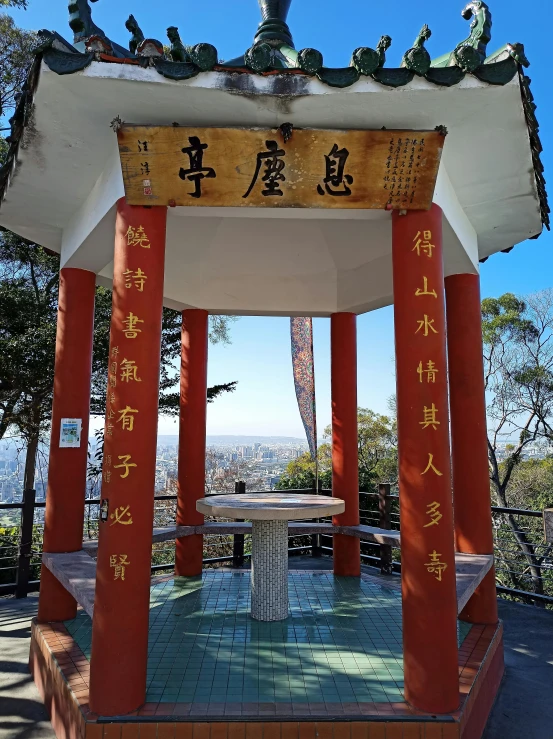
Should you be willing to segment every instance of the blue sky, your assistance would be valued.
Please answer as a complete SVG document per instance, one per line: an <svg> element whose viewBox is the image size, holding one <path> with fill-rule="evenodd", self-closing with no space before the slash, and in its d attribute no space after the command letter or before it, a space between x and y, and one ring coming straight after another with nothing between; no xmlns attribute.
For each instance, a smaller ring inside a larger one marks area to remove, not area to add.
<svg viewBox="0 0 553 739"><path fill-rule="evenodd" d="M208 434L303 435L293 389L288 319L264 318L242 318L232 329L232 346L210 348L209 382L239 381L238 391L208 407ZM388 55L388 66L399 66L404 51L410 47L423 23L428 23L433 34L427 45L433 58L449 51L468 35L468 23L459 15L465 0L427 0L423 3L404 0L376 3L363 0L294 0L288 19L297 48L311 46L322 51L327 66L347 66L353 49L359 46L374 46L384 32L394 39ZM197 3L169 0L100 0L92 6L95 21L113 39L125 46L129 37L123 23L132 12L146 35L164 40L167 26L178 25L184 43L211 42L218 48L220 58L232 58L248 48L260 18L256 0L207 0ZM494 19L490 52L508 42L523 42L532 65L529 71L536 100L547 176L553 163L553 102L551 94L551 35L553 11L552 0L527 0L523 4L512 0L489 0ZM359 405L386 413L388 397L394 393L392 308L358 317L358 389ZM521 295L551 287L553 270L553 236L546 232L540 239L517 246L510 255L497 254L482 266L482 296L496 296L508 291ZM330 373L329 320L315 319L315 366L317 385L318 423L321 431L330 421ZM28 11L13 11L16 23L27 28L56 30L71 41L71 32L67 24L67 0L30 0ZM176 433L176 425L170 420L160 420L160 433Z"/></svg>

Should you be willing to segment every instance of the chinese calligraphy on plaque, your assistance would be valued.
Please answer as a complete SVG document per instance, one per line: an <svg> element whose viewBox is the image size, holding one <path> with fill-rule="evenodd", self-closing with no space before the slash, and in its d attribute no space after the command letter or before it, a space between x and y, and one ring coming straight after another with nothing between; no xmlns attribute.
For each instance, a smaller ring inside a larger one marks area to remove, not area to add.
<svg viewBox="0 0 553 739"><path fill-rule="evenodd" d="M148 127L125 125L117 132L127 202L132 205L150 205L260 207L288 207L426 210L431 206L445 136L437 131L343 131L296 129L286 143L278 129L189 128L169 126ZM419 235L415 248L430 257L433 246L426 232ZM148 248L137 229L128 234L129 243ZM128 274L128 286L132 285L134 278Z"/></svg>

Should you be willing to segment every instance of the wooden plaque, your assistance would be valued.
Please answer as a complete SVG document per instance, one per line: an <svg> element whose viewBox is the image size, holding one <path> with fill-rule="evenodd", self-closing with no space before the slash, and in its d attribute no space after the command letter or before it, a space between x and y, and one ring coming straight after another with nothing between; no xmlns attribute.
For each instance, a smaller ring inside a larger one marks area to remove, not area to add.
<svg viewBox="0 0 553 739"><path fill-rule="evenodd" d="M428 210L431 206L445 135L436 131L352 130L348 131L295 129L286 143L279 129L195 128L124 125L117 134L127 202L132 205L283 207Z"/></svg>

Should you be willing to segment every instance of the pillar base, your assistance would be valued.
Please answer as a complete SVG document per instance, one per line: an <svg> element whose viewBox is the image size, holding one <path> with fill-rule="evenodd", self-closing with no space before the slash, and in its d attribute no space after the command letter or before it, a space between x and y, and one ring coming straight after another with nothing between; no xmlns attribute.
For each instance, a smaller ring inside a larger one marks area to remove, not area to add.
<svg viewBox="0 0 553 739"><path fill-rule="evenodd" d="M40 595L38 613L38 622L56 622L74 619L77 612L77 602L73 597L50 571L48 568L42 565L41 569L40 584Z"/></svg>
<svg viewBox="0 0 553 739"><path fill-rule="evenodd" d="M495 580L495 568L492 567L474 593L465 607L459 615L459 619L468 623L479 624L494 625L498 623L497 598Z"/></svg>
<svg viewBox="0 0 553 739"><path fill-rule="evenodd" d="M202 575L203 561L203 535L198 534L185 537L176 540L175 565L175 576L194 577Z"/></svg>
<svg viewBox="0 0 553 739"><path fill-rule="evenodd" d="M361 573L360 564L360 539L342 534L335 534L333 538L333 551L334 575L341 576L359 577Z"/></svg>

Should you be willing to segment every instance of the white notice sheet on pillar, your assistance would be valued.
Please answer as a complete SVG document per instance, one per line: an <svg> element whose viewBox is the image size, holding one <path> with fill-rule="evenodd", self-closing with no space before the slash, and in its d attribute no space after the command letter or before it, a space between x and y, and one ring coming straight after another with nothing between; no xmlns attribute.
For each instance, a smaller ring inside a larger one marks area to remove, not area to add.
<svg viewBox="0 0 553 739"><path fill-rule="evenodd" d="M61 419L60 434L60 448L79 448L81 445L81 441L82 419Z"/></svg>

